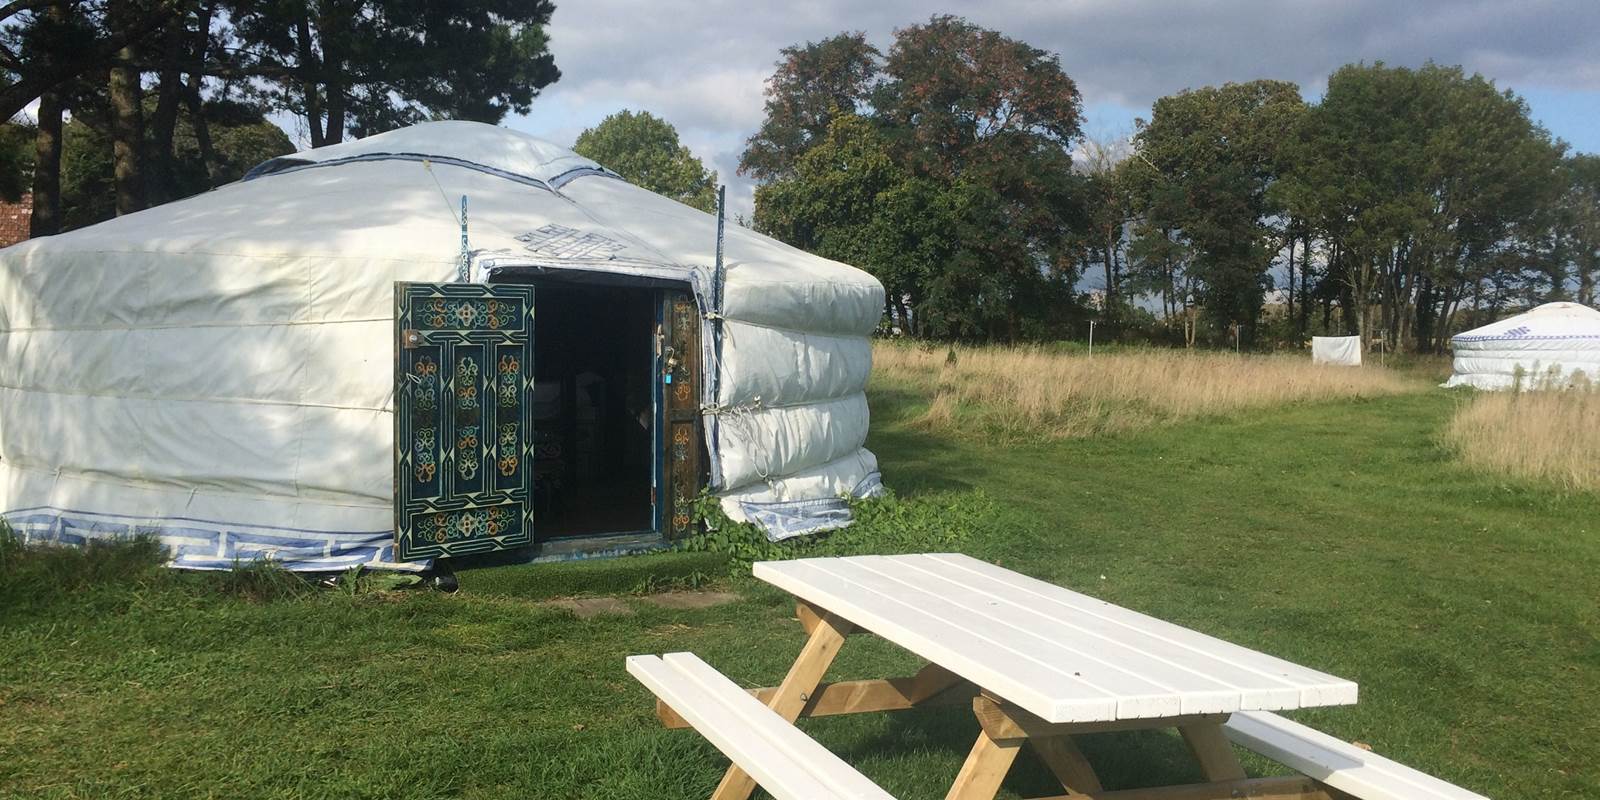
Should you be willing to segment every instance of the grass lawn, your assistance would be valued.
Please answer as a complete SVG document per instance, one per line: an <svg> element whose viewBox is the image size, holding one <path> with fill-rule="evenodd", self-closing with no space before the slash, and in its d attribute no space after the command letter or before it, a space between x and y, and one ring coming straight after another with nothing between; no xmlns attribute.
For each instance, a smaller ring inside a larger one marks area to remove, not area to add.
<svg viewBox="0 0 1600 800"><path fill-rule="evenodd" d="M1433 391L1366 400L1288 406L1093 439L1023 442L933 433L914 423L928 398L909 386L876 386L873 446L889 482L909 503L988 504L993 510L960 547L976 556L1360 682L1359 706L1297 713L1297 718L1495 798L1600 797L1600 498L1489 479L1455 464L1438 437L1461 397ZM747 685L774 685L802 642L788 597L743 578L718 579L742 599L703 611L670 611L631 599L635 615L583 620L535 601L586 586L608 593L649 586L652 573L702 573L706 559L677 555L573 566L500 568L463 573L460 593L319 591L292 598L257 600L217 589L218 582L146 574L29 596L0 594L0 796L39 798L201 797L342 798L704 798L725 762L693 732L660 730L647 693L622 670L625 654L688 649ZM942 798L977 730L969 712L956 710L802 721L803 727L900 798ZM1112 788L1199 778L1174 735L1092 736L1084 746ZM869 638L858 638L842 652L834 677L880 677L913 669L914 660ZM1006 788L1021 797L1050 793L1043 770L1027 762Z"/></svg>

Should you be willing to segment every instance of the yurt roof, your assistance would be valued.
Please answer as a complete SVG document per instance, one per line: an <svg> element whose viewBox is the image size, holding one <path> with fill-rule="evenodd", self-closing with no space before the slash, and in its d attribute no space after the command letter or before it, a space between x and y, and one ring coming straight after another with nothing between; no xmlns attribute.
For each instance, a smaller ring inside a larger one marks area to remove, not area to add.
<svg viewBox="0 0 1600 800"><path fill-rule="evenodd" d="M102 264L115 253L223 260L247 271L253 262L312 259L332 270L357 269L378 279L393 264L437 264L437 280L448 280L460 255L459 205L467 196L470 245L477 278L489 268L534 264L548 267L629 271L631 266L679 278L705 291L716 257L716 217L627 183L591 160L529 135L482 123L440 120L267 161L242 180L196 196L56 236L38 238L9 249L6 255L24 262L72 254ZM724 316L783 328L850 335L869 334L881 315L883 288L872 276L851 266L810 254L738 225L726 225ZM4 303L0 301L0 328L8 327Z"/></svg>
<svg viewBox="0 0 1600 800"><path fill-rule="evenodd" d="M1558 302L1541 305L1527 312L1456 335L1451 341L1464 343L1500 340L1559 339L1581 338L1586 339L1600 339L1600 311L1577 303Z"/></svg>

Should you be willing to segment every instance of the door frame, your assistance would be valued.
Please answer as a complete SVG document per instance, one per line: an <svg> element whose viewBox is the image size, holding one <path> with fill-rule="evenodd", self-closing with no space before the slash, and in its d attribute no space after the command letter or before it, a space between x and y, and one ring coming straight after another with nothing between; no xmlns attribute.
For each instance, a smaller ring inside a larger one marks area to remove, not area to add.
<svg viewBox="0 0 1600 800"><path fill-rule="evenodd" d="M667 407L662 378L664 372L665 296L676 291L690 298L698 311L701 299L690 282L562 265L523 263L499 266L490 272L484 284L531 284L536 288L546 285L565 285L651 289L655 318L652 370L652 526L649 530L625 531L538 540L518 549L452 559L457 566L564 561L621 556L664 549L674 542L668 531L670 503L665 502L667 468ZM700 487L709 481L704 430L698 430L693 443L693 459ZM703 382L709 365L705 364L703 347L693 352L697 381ZM692 394L698 405L702 387L696 385Z"/></svg>

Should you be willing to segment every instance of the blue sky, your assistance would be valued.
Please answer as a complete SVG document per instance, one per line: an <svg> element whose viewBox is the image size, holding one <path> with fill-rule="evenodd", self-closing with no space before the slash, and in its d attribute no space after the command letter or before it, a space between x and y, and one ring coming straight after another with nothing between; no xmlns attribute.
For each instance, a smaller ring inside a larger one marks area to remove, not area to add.
<svg viewBox="0 0 1600 800"><path fill-rule="evenodd" d="M761 2L757 0L570 0L558 2L551 27L552 49L564 77L535 101L531 114L505 120L507 125L567 146L579 132L621 108L649 110L675 124L684 142L729 184L732 209L748 213L753 185L733 173L745 140L762 122L763 86L781 47L858 29L886 49L895 29L926 20L933 13L955 13L1059 55L1065 69L1078 83L1085 102L1084 133L1104 140L1126 135L1155 98L1186 88L1262 78L1293 80L1314 100L1333 69L1356 60L1418 65L1429 60L1481 73L1526 98L1537 121L1577 150L1600 153L1600 3L1595 0L1528 0L1516 3L1366 0L1237 0L1233 2L1160 3L1143 0L1021 0L933 5L915 0Z"/></svg>

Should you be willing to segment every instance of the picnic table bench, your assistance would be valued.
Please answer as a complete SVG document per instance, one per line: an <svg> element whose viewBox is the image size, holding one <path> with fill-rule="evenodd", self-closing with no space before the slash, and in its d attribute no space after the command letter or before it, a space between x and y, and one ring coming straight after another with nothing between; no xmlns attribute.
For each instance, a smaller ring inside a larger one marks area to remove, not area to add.
<svg viewBox="0 0 1600 800"><path fill-rule="evenodd" d="M1292 722L1273 711L1354 703L1359 691L1354 683L959 554L800 559L755 564L754 576L793 594L808 639L783 681L776 687L742 690L691 654L631 657L627 668L659 697L658 714L668 727L694 727L733 760L712 800L746 800L759 783L779 799L884 798L887 794L793 726L797 718L969 703L981 728L946 800L993 799L1023 745L1030 746L1070 796L1111 800L1345 800L1484 800L1479 796ZM1198 763L1205 783L1108 792L1072 737L1089 733L1176 728ZM824 675L850 635L869 631L928 661L909 677L824 683ZM1229 741L1283 763L1300 773L1284 777L1248 778Z"/></svg>

